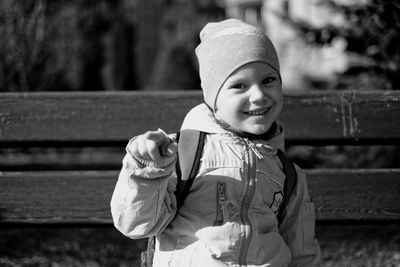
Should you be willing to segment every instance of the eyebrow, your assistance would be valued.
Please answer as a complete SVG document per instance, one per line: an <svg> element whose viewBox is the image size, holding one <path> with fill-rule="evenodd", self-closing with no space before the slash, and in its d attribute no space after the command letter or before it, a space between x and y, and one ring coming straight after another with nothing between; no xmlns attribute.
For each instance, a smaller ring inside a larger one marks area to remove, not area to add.
<svg viewBox="0 0 400 267"><path fill-rule="evenodd" d="M246 80L247 80L247 76L242 76L238 75L240 76L232 76L227 78L226 82L230 84L234 83L232 84L243 82ZM268 71L261 75L261 77L266 78L271 76L275 76L277 77L279 76L277 72L275 71Z"/></svg>
<svg viewBox="0 0 400 267"><path fill-rule="evenodd" d="M275 75L278 76L278 72L275 70L270 70L272 71L268 71L263 74L263 76Z"/></svg>
<svg viewBox="0 0 400 267"><path fill-rule="evenodd" d="M229 77L225 82L228 86L232 86L238 84L243 83L247 80L246 79L245 77L241 77L235 78Z"/></svg>

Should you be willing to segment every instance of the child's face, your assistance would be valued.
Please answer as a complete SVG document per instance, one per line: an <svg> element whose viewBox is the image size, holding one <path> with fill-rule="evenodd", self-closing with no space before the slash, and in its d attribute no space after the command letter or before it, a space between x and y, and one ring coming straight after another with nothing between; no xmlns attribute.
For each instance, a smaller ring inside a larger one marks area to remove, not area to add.
<svg viewBox="0 0 400 267"><path fill-rule="evenodd" d="M215 115L217 119L230 125L234 130L258 135L267 132L270 127L277 118L282 109L283 103L283 98L280 79L278 72L266 63L254 62L243 66L230 75L223 85L217 98L216 105L217 109Z"/></svg>

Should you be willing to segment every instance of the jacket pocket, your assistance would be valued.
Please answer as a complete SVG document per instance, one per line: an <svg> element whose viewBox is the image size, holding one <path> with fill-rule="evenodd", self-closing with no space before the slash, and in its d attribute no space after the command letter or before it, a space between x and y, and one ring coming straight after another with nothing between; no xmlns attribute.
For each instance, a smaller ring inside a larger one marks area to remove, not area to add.
<svg viewBox="0 0 400 267"><path fill-rule="evenodd" d="M226 213L226 184L223 182L218 182L217 184L216 197L216 218L214 224L214 226L219 226L223 225L223 224L226 219L226 214L224 217L224 212Z"/></svg>
<svg viewBox="0 0 400 267"><path fill-rule="evenodd" d="M218 182L217 184L216 203L216 218L214 222L213 226L221 226L226 223L229 222L235 222L239 221L239 206L237 202L233 199L228 199L226 195L226 183L224 182Z"/></svg>

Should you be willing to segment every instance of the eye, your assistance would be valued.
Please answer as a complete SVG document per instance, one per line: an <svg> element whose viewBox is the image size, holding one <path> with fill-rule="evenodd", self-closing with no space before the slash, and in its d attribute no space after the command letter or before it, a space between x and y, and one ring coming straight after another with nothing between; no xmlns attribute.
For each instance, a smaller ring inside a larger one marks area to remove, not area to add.
<svg viewBox="0 0 400 267"><path fill-rule="evenodd" d="M246 85L242 83L238 83L236 84L232 84L234 85L230 86L230 88L235 89L245 89L246 87Z"/></svg>
<svg viewBox="0 0 400 267"><path fill-rule="evenodd" d="M268 77L264 79L262 83L264 84L268 84L267 85L272 83L276 81L277 79L276 77L272 76L270 77Z"/></svg>

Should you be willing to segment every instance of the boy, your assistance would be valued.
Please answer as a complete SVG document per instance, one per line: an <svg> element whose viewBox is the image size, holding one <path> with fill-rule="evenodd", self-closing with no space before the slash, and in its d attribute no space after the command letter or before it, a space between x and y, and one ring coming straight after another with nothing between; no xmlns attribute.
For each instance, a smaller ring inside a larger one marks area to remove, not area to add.
<svg viewBox="0 0 400 267"><path fill-rule="evenodd" d="M305 176L297 166L297 184L286 208L286 217L278 224L277 216L283 197L284 174L277 153L277 149L284 150L283 129L275 122L282 109L283 100L278 58L272 43L262 31L239 20L230 19L217 23L208 23L200 33L201 42L196 49L200 70L204 102L190 111L183 122L182 129L192 129L207 132L200 168L183 206L178 210L174 193L177 182L175 171L177 144L161 130L148 132L132 139L127 146L127 151L111 203L111 208L115 227L132 239L157 235L156 249L153 266L319 266L320 248L314 236L314 208L309 196Z"/></svg>

